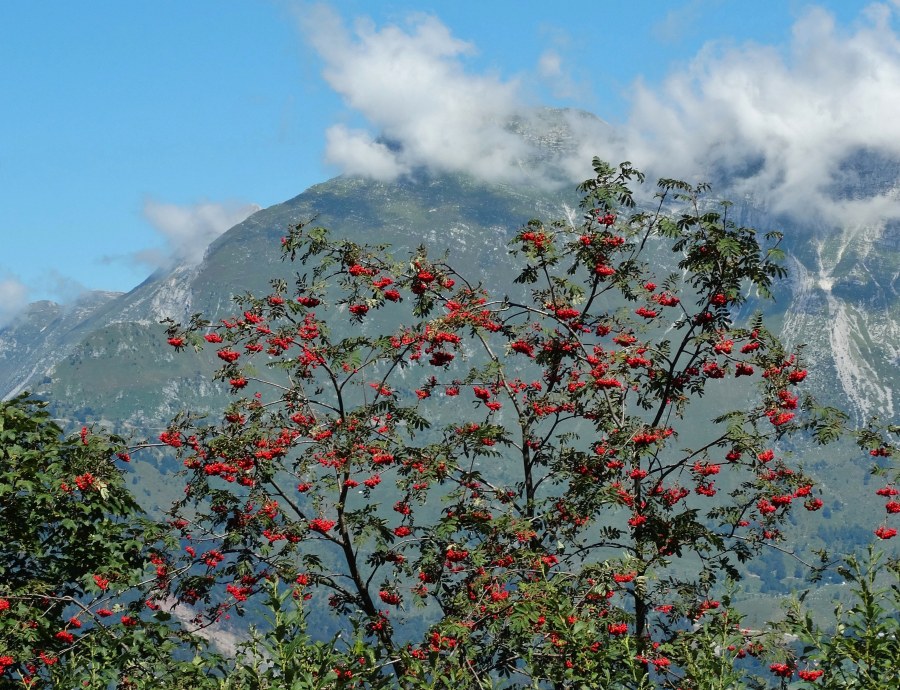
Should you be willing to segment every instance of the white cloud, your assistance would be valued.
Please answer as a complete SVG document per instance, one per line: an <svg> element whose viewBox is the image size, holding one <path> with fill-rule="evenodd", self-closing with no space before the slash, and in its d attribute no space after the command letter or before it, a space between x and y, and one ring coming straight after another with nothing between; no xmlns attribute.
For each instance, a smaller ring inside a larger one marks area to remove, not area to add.
<svg viewBox="0 0 900 690"><path fill-rule="evenodd" d="M208 245L221 234L261 208L257 205L235 202L218 203L204 202L192 205L180 205L148 200L144 204L143 215L162 236L165 241L165 249L149 249L133 254L132 259L156 268L168 266L175 262L196 263L200 262Z"/></svg>
<svg viewBox="0 0 900 690"><path fill-rule="evenodd" d="M561 99L575 99L580 98L585 89L575 81L567 69L563 59L559 52L551 48L546 50L540 55L537 67L537 74L541 81L547 86L554 97Z"/></svg>
<svg viewBox="0 0 900 690"><path fill-rule="evenodd" d="M23 283L14 277L10 276L0 277L0 327L4 326L12 320L27 304L29 300L29 290Z"/></svg>
<svg viewBox="0 0 900 690"><path fill-rule="evenodd" d="M352 130L342 125L335 125L326 130L326 148L328 161L337 165L347 174L371 177L377 180L389 181L410 171L409 164L404 162L382 142L373 141L367 132L358 129Z"/></svg>
<svg viewBox="0 0 900 690"><path fill-rule="evenodd" d="M533 181L536 174L551 182L576 182L589 173L589 159L596 154L613 161L628 159L650 174L700 180L726 178L732 187L723 194L754 193L776 212L808 214L814 208L823 216L851 213L856 221L900 214L900 204L890 189L879 190L876 198L835 199L833 193L852 175L865 175L866 153L876 151L886 160L900 160L900 38L893 25L900 2L872 5L851 26L837 26L833 16L821 8L810 8L795 25L789 47L709 42L688 66L672 73L659 88L634 84L630 120L615 132L598 121L569 114L569 141L549 176L546 163L537 171L533 163L545 144L538 138L541 118L528 104L521 88L524 78L506 79L494 74L471 74L465 60L476 50L433 17L415 14L406 24L379 27L360 19L349 29L333 11L319 6L301 20L309 41L324 61L324 77L368 129L335 124L327 133L327 159L345 172L389 180L423 166L436 171L463 171L491 181ZM573 83L561 55L549 45L530 78L548 80L564 89ZM681 11L668 14L656 29L663 34L716 0L692 0ZM508 125L517 118L519 134Z"/></svg>
<svg viewBox="0 0 900 690"><path fill-rule="evenodd" d="M327 160L345 171L387 180L422 166L441 171L465 171L489 180L518 181L528 176L522 165L533 153L533 147L508 128L509 121L525 112L516 79L506 80L496 75L475 75L465 71L464 59L475 51L473 46L452 36L448 28L433 17L418 14L410 18L407 30L392 24L377 30L370 21L358 20L350 31L333 11L319 6L301 18L306 37L324 61L324 77L351 109L363 116L375 133L337 125L327 131Z"/></svg>
<svg viewBox="0 0 900 690"><path fill-rule="evenodd" d="M543 52L539 58L538 71L541 77L545 79L557 79L565 76L562 69L562 59L558 52L551 49Z"/></svg>
<svg viewBox="0 0 900 690"><path fill-rule="evenodd" d="M685 4L670 8L663 17L653 28L653 33L657 40L667 43L676 43L683 40L685 36L697 30L698 21L704 13L708 12L714 5L719 4L720 0L691 0Z"/></svg>
<svg viewBox="0 0 900 690"><path fill-rule="evenodd" d="M46 292L52 295L62 304L68 304L75 301L89 290L83 283L69 276L63 274L53 269L49 269L42 277L42 289Z"/></svg>
<svg viewBox="0 0 900 690"><path fill-rule="evenodd" d="M757 45L731 46L708 44L685 71L671 74L658 92L638 83L635 89L626 147L637 164L671 176L701 177L725 171L739 189L766 199L774 211L807 214L816 209L822 216L851 212L860 223L885 215L900 215L900 202L886 189L875 199L835 200L833 191L849 179L848 161L854 158L865 167L865 154L877 151L882 158L900 160L900 41L891 23L895 12L886 5L870 5L852 28L837 27L833 16L821 8L812 8L795 24L790 48L783 53L771 47Z"/></svg>

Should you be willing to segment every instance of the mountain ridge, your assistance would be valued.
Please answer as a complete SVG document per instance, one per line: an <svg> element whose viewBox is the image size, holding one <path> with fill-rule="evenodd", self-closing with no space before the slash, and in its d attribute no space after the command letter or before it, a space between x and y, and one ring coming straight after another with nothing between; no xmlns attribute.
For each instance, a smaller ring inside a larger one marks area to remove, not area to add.
<svg viewBox="0 0 900 690"><path fill-rule="evenodd" d="M212 241L199 264L183 263L155 273L126 294L101 292L70 307L32 306L0 330L0 397L6 398L30 386L47 395L75 395L73 387L58 375L81 347L89 358L102 358L96 335L116 325L132 337L159 338L161 319L185 320L196 311L221 319L232 307L233 294L266 290L271 273L290 279L294 270L280 261L277 242L291 224L313 221L358 241L377 241L408 248L422 244L448 250L490 285L510 234L533 217L579 222L575 189L560 187L559 181L584 143L580 136L588 127L612 133L612 128L590 112L547 108L527 112L509 122L508 129L527 143L532 156L520 162L530 173L517 183L488 183L462 173L439 173L421 169L390 182L343 175L315 185L292 198L256 212ZM819 369L830 372L842 391L824 382L817 392L849 402L858 420L872 413L891 416L900 408L894 371L900 364L900 318L897 281L900 276L900 220L857 220L847 217L800 219L772 212L765 199L745 189L755 167L747 163L719 170L717 196L727 198L741 189L730 215L743 224L761 229L783 228L793 273L768 311L779 315L786 340L809 342L807 352ZM833 192L836 200L900 199L900 160L861 149L838 178L845 186ZM639 193L648 205L652 202L653 185L649 184ZM77 384L84 397L90 397L84 384ZM157 377L152 385L165 385Z"/></svg>

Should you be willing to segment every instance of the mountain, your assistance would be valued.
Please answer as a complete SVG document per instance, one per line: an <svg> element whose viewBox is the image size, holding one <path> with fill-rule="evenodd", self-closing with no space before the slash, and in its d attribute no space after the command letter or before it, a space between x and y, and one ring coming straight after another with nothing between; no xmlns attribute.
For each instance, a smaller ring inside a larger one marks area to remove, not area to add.
<svg viewBox="0 0 900 690"><path fill-rule="evenodd" d="M74 425L96 421L121 432L153 436L180 410L207 411L220 407L225 391L208 379L215 366L209 353L175 353L165 341L160 320L168 316L182 322L198 311L215 320L235 314L232 295L245 292L264 293L273 274L291 280L295 268L280 261L279 241L290 224L313 219L339 236L394 245L398 255L421 244L449 249L456 265L465 266L488 286L510 281L503 265L507 240L530 218L578 218L575 190L556 192L534 185L488 184L461 174L436 174L423 171L391 183L342 176L312 187L293 199L257 212L213 241L199 265L184 264L155 274L127 294L89 293L67 308L44 301L31 305L18 319L0 330L0 396L7 397L28 388L52 401L56 416ZM805 343L812 390L824 401L849 410L858 422L873 414L886 420L895 418L899 408L897 370L900 363L900 311L897 282L900 271L900 222L882 220L858 224L837 218L827 223L776 216L758 198L738 197L732 212L741 224L784 231L791 277L777 290L776 301L764 307L788 343ZM832 497L825 510L840 520L806 528L810 544L852 543L868 539L881 507L872 506L868 456L843 448L842 465L813 449L803 449L805 462ZM845 185L829 191L837 199L863 199L876 194L900 196L900 162L862 152L849 163ZM511 129L539 145L542 159L522 162L529 167L546 162L554 177L561 168L561 160L576 148L571 128L550 112L542 122L512 122ZM161 503L169 467L144 464L134 470L148 499Z"/></svg>
<svg viewBox="0 0 900 690"><path fill-rule="evenodd" d="M64 306L48 301L40 301L31 304L13 320L0 330L0 395L5 399L41 382L50 365L57 361L59 353L73 349L88 333L86 326L90 317L120 297L121 293L96 291L83 294L71 305Z"/></svg>
<svg viewBox="0 0 900 690"><path fill-rule="evenodd" d="M256 213L214 241L200 265L182 265L155 274L129 293L90 292L66 308L46 301L32 304L13 322L0 330L0 396L7 397L29 387L63 402L61 415L104 419L139 427L157 425L185 404L201 404L208 391L191 374L190 358L174 356L160 337L159 321L168 316L180 321L199 311L218 319L232 313L231 295L266 290L268 276L278 272L290 279L292 270L279 261L278 242L289 224L312 219L340 235L406 247L424 244L449 249L458 262L475 268L489 285L510 234L531 217L554 218L570 216L577 200L574 194L481 183L461 175L421 175L390 184L343 176L313 187L291 200ZM772 216L751 199L738 200L739 222L762 229L784 229L791 273L768 310L782 322L782 335L788 343L806 343L812 370L820 374L816 392L848 408L859 421L873 414L887 420L899 410L897 371L900 360L900 313L897 282L900 270L900 222L808 227L794 219ZM185 376L198 395L176 399L177 378ZM897 167L887 166L882 175L898 175ZM864 179L879 179L875 170ZM94 414L78 413L90 407Z"/></svg>
<svg viewBox="0 0 900 690"><path fill-rule="evenodd" d="M432 176L425 173L390 185L357 178L338 178L314 187L286 202L258 212L216 239L199 265L182 265L154 275L130 292L91 303L93 309L69 309L47 303L33 305L22 319L0 331L0 361L9 363L0 379L0 395L7 396L28 387L54 401L58 417L79 421L100 420L117 429L157 429L181 408L209 409L215 390L206 377L212 365L204 366L205 355L176 355L166 343L159 321L167 316L182 321L199 311L216 320L234 314L233 294L266 291L272 274L291 279L292 267L280 261L279 243L288 225L311 219L341 235L413 248L423 243L449 249L455 259L488 281L505 254L506 241L523 222L534 217L556 217L565 206L577 202L573 194L561 195L539 190L485 185L460 175Z"/></svg>
<svg viewBox="0 0 900 690"><path fill-rule="evenodd" d="M860 418L874 414L886 420L895 419L899 410L897 370L900 363L900 300L898 296L900 269L900 221L882 221L862 224L848 224L834 228L830 233L812 240L796 251L792 284L791 319L786 329L809 342L823 362L833 368L847 401ZM894 180L895 189L900 190L900 174Z"/></svg>

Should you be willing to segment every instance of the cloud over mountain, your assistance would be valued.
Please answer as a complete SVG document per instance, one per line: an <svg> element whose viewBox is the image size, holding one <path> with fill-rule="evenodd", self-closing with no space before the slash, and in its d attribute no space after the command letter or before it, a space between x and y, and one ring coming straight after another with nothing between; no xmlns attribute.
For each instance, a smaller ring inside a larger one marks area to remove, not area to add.
<svg viewBox="0 0 900 690"><path fill-rule="evenodd" d="M782 48L755 44L708 43L690 64L670 74L659 87L638 82L633 86L630 117L616 132L586 120L569 122L576 143L568 151L573 160L560 162L573 181L578 179L592 154L615 160L628 158L650 173L694 179L727 178L734 192L763 197L775 212L808 214L814 208L823 216L846 214L860 222L900 213L896 193L887 188L865 198L834 199L833 188L841 183L850 159L865 167L865 151L879 151L883 157L900 159L900 38L895 27L900 3L870 5L851 26L838 26L829 12L813 6L794 25L790 45ZM389 180L421 166L444 171L465 171L492 182L526 180L538 145L513 133L507 124L530 110L518 81L466 71L466 58L475 47L456 38L436 17L412 16L406 26L377 26L360 19L349 29L333 11L319 7L304 21L306 36L324 62L323 75L348 106L369 125L364 129L338 124L327 130L327 159L347 173ZM557 54L547 50L536 67L534 78L553 77L563 86L568 82Z"/></svg>
<svg viewBox="0 0 900 690"><path fill-rule="evenodd" d="M13 276L5 275L7 276L0 276L0 327L5 325L14 318L19 311L26 306L28 299L28 289L23 283Z"/></svg>
<svg viewBox="0 0 900 690"><path fill-rule="evenodd" d="M507 124L523 108L518 82L490 74L478 75L466 72L465 57L475 52L474 46L458 39L436 18L419 14L410 18L408 28L391 25L378 29L369 21L357 20L351 31L332 10L318 6L301 21L308 40L324 61L324 77L350 108L362 115L371 127L370 131L336 124L327 131L327 159L345 172L369 176L382 180L391 179L421 166L444 171L467 171L489 180L515 181L522 178L521 161L529 155L529 145L508 129Z"/></svg>
<svg viewBox="0 0 900 690"><path fill-rule="evenodd" d="M210 243L228 229L241 222L261 208L257 205L238 202L227 202L223 203L203 202L191 205L180 205L148 200L144 204L143 215L164 240L164 248L142 250L131 257L136 261L157 268L169 266L174 262L197 263L202 260L204 252Z"/></svg>
<svg viewBox="0 0 900 690"><path fill-rule="evenodd" d="M900 38L893 24L898 8L875 3L850 27L839 27L831 13L812 7L794 24L791 45L783 52L769 46L708 44L685 70L671 74L659 90L637 83L626 137L635 160L655 168L668 167L670 175L699 176L725 173L739 189L765 197L775 211L807 213L816 208L823 214L852 213L861 223L886 213L896 215L900 211L895 194L885 190L874 198L834 200L832 192L846 174L847 163L865 151L878 151L882 157L900 158Z"/></svg>

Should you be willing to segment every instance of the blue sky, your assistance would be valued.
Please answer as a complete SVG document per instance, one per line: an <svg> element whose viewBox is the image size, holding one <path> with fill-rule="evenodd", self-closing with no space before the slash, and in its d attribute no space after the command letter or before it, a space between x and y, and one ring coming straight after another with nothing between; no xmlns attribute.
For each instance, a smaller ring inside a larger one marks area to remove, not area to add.
<svg viewBox="0 0 900 690"><path fill-rule="evenodd" d="M196 260L213 237L255 209L286 200L313 184L345 171L388 178L426 160L500 179L511 155L489 123L521 107L546 105L582 108L611 123L628 157L677 159L684 174L734 140L737 150L781 162L756 182L777 199L808 199L802 185L820 169L833 170L848 146L894 146L894 94L900 94L897 4L833 0L818 3L703 0L628 3L611 1L549 3L493 2L339 2L322 5L265 0L222 1L90 2L9 0L0 4L0 321L29 299L68 301L84 289L130 290L153 270L174 260ZM382 132L408 145L402 158L377 147ZM486 140L497 158L486 163L479 153ZM787 147L796 132L802 142Z"/></svg>

